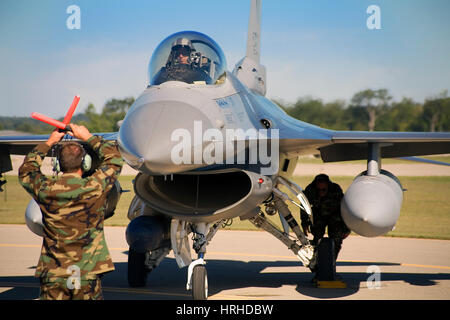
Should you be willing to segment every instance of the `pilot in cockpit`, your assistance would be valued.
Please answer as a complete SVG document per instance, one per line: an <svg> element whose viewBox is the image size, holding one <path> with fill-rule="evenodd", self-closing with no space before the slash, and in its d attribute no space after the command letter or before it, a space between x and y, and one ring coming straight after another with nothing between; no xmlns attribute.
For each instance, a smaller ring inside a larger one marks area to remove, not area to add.
<svg viewBox="0 0 450 320"><path fill-rule="evenodd" d="M171 50L166 64L155 76L153 84L157 85L169 81L180 81L192 84L192 83L199 84L211 84L212 80L207 71L210 64L210 60L199 52L197 52L190 40L186 38L177 38L172 44Z"/></svg>
<svg viewBox="0 0 450 320"><path fill-rule="evenodd" d="M180 38L173 44L175 44L172 48L171 53L171 57L169 57L169 63L180 64L184 64L186 65L190 63L190 55L192 51L195 51L190 41L187 39Z"/></svg>

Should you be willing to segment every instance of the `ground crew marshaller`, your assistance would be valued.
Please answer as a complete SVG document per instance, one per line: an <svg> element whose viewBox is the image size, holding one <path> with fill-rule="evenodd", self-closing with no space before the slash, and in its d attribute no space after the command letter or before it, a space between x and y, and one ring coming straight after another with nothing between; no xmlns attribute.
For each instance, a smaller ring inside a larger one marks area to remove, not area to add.
<svg viewBox="0 0 450 320"><path fill-rule="evenodd" d="M309 217L303 210L301 213L301 222L304 233L307 235L309 230L314 237L312 243L315 247L324 236L326 227L328 227L328 235L334 242L336 260L341 249L343 240L350 234L350 230L345 224L341 216L340 205L343 195L342 189L338 184L331 182L328 176L324 174L318 174L315 178L306 188L304 193L310 202L313 214L313 223L311 224Z"/></svg>
<svg viewBox="0 0 450 320"><path fill-rule="evenodd" d="M60 141L65 133L54 130L46 142L38 145L28 154L19 170L19 180L23 187L29 192L39 205L43 215L44 234L42 249L35 276L40 278L41 284L40 299L103 299L100 276L115 269L110 256L104 236L103 227L107 193L113 186L121 171L123 161L115 143L107 141L98 136L93 136L86 127L70 124L74 137L87 143L97 154L100 160L100 164L93 174L82 178L82 165L85 151L81 144L74 142L62 143L58 156L62 175L51 177L44 176L40 169L44 158L52 146Z"/></svg>

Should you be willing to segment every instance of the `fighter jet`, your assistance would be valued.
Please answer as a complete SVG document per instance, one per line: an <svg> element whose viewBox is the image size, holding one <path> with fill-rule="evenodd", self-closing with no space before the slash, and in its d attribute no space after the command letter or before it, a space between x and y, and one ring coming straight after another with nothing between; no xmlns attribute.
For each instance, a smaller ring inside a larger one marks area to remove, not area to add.
<svg viewBox="0 0 450 320"><path fill-rule="evenodd" d="M172 251L179 268L188 267L186 290L191 290L194 299L206 299L208 295L208 281L205 261L208 244L220 228L230 219L248 220L257 227L271 233L292 251L304 266L312 269L321 261L316 259L315 249L302 231L288 206L288 202L311 215L311 208L302 188L291 180L299 155L319 154L324 162L367 159L367 170L358 175L346 192L341 204L343 219L350 229L360 235L368 237L380 236L393 229L399 216L403 195L403 187L395 175L382 169L381 158L388 158L450 153L450 133L373 132L333 131L291 118L277 105L266 98L266 69L260 62L261 32L260 28L261 0L251 0L246 54L229 73L223 51L213 39L203 33L191 31L178 32L167 37L158 45L151 58L148 68L149 84L131 107L116 133L96 133L116 142L125 161L139 172L134 180L135 195L129 207L126 238L129 245L128 270L129 285L134 287L145 286L147 276ZM46 140L48 136L0 137L1 173L11 170L10 154L27 154L38 143ZM32 201L26 211L27 223L34 232L43 233L40 209ZM118 184L108 199L108 213L113 212L121 191ZM273 224L266 216L277 214L281 219L282 230ZM198 255L191 258L191 248Z"/></svg>

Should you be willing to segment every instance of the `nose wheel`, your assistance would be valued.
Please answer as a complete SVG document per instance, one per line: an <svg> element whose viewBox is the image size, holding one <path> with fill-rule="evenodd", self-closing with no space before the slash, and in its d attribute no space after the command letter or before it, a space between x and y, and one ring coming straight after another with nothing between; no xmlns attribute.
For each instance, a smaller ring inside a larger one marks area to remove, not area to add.
<svg viewBox="0 0 450 320"><path fill-rule="evenodd" d="M194 300L206 300L208 297L208 284L207 273L205 265L203 258L199 258L191 263L188 268L188 279L186 287L187 290L192 290L192 295Z"/></svg>
<svg viewBox="0 0 450 320"><path fill-rule="evenodd" d="M207 300L208 296L208 280L204 257L206 253L206 247L220 227L225 221L221 220L213 224L199 223L193 224L182 222L180 225L178 220L172 220L171 227L171 237L172 247L177 261L180 268L186 266L189 262L187 277L186 289L191 291L193 300ZM191 259L187 235L191 232L194 234L192 247L198 255L197 259L193 261Z"/></svg>
<svg viewBox="0 0 450 320"><path fill-rule="evenodd" d="M208 297L208 284L207 273L205 265L198 265L194 267L192 277L192 295L194 300L206 300Z"/></svg>

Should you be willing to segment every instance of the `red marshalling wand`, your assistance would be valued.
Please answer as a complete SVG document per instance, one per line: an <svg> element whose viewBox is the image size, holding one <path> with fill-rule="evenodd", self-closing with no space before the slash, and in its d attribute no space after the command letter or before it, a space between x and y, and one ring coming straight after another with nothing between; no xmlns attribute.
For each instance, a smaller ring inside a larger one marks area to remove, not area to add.
<svg viewBox="0 0 450 320"><path fill-rule="evenodd" d="M74 98L71 105L62 122L36 112L31 113L31 117L35 119L46 123L56 127L61 130L64 131L71 131L71 129L69 125L71 119L80 99L80 96L76 95Z"/></svg>

